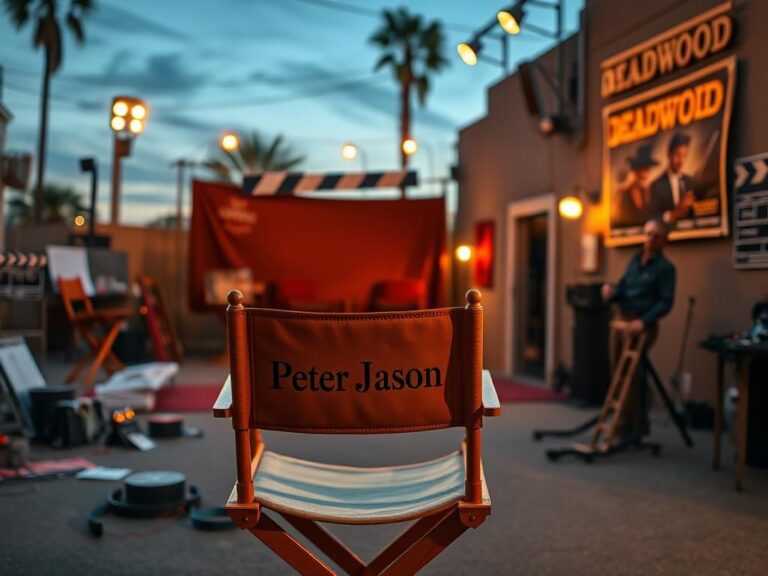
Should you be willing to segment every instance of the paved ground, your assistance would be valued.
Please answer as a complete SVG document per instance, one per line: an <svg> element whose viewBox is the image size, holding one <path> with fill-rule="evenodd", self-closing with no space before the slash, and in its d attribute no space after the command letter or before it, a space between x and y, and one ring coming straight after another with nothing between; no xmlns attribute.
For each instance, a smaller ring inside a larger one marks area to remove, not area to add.
<svg viewBox="0 0 768 576"><path fill-rule="evenodd" d="M583 420L591 414L560 404L505 404L502 417L486 420L484 463L494 507L492 517L478 530L468 532L425 570L424 574L619 575L687 574L760 575L768 574L768 474L749 470L747 491L740 494L733 491L732 453L726 438L723 470L716 472L710 469L711 433L695 433L696 449L685 449L673 428L656 421L654 436L666 446L660 459L646 454L626 454L590 465L574 461L548 462L543 455L544 446L529 439L532 428L570 426ZM251 535L240 531L206 533L192 530L184 519L135 520L107 517L104 537L97 541L86 532L86 514L119 484L64 480L0 486L0 574L180 574L291 574L290 570ZM169 440L150 453L96 447L67 451L37 451L36 456L55 457L82 455L100 464L144 470L179 470L202 489L205 505L223 505L233 483L233 444L228 422L217 421L204 414L186 414L187 424L205 429L205 438ZM367 438L265 434L269 449L333 462L367 465L414 461L454 450L460 438L458 430L414 435L379 436ZM364 557L370 557L398 531L397 526L365 528L331 528ZM186 364L178 382L211 382L223 377L224 366ZM55 383L61 368L54 365L45 370L50 383Z"/></svg>

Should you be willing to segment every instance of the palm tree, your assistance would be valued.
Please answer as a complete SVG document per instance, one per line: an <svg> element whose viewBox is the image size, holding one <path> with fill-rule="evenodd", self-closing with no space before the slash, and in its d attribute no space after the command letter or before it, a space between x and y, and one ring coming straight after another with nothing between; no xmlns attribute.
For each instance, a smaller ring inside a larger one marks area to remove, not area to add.
<svg viewBox="0 0 768 576"><path fill-rule="evenodd" d="M267 171L286 171L298 166L305 161L305 156L296 154L290 145L285 144L282 135L276 136L271 142L267 142L258 132L254 131L241 139L238 149L233 152L228 152L218 148L215 156L205 162L205 166L213 171L221 178L227 180L234 180L233 175L251 173L257 173Z"/></svg>
<svg viewBox="0 0 768 576"><path fill-rule="evenodd" d="M400 144L411 135L411 92L415 87L420 105L424 106L430 87L429 73L439 71L450 63L444 56L445 37L441 23L436 20L425 26L421 16L410 14L406 8L402 7L395 10L383 10L382 14L384 21L370 38L370 42L379 47L384 52L373 69L378 70L386 66L390 67L400 88ZM406 168L408 156L401 150L401 167Z"/></svg>
<svg viewBox="0 0 768 576"><path fill-rule="evenodd" d="M33 21L33 43L35 48L44 47L44 66L38 143L37 174L33 210L33 223L41 223L43 215L43 202L46 153L50 79L59 69L63 61L62 29L58 17L58 9L63 2L57 0L4 0L5 8L15 28L20 30ZM85 41L83 18L94 8L95 0L69 0L68 8L65 18L66 25L74 36L77 42L81 44Z"/></svg>
<svg viewBox="0 0 768 576"><path fill-rule="evenodd" d="M82 196L71 187L55 185L46 185L44 189L41 222L48 223L71 223L76 215L84 213L88 210L83 203ZM8 225L26 225L33 221L34 210L29 201L27 193L18 191L16 195L8 200Z"/></svg>

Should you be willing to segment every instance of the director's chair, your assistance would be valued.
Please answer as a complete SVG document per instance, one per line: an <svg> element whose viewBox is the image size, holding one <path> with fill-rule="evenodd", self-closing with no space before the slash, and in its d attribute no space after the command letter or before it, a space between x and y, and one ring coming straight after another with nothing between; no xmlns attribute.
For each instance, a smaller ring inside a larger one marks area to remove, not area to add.
<svg viewBox="0 0 768 576"><path fill-rule="evenodd" d="M237 480L225 508L236 525L251 532L302 575L333 575L332 569L273 520L274 511L349 575L400 575L416 573L469 528L477 528L492 511L481 462L481 431L483 416L499 416L500 406L489 374L482 370L482 313L480 291L469 290L466 307L394 313L307 313L242 307L242 294L232 290L228 297L228 331L231 374L212 409L215 417L231 417L235 435ZM426 431L452 427L465 427L466 435L460 450L424 463L378 468L361 468L305 461L265 450L260 429L317 434L381 434ZM316 522L361 525L415 522L367 564Z"/></svg>
<svg viewBox="0 0 768 576"><path fill-rule="evenodd" d="M65 379L66 384L74 382L87 364L92 360L92 364L83 381L86 391L90 391L100 368L103 367L110 376L125 367L111 351L112 347L124 321L132 314L132 310L123 308L103 309L94 309L91 300L86 294L79 278L65 279L59 277L56 282L69 320L75 330L89 346L89 351L75 366Z"/></svg>

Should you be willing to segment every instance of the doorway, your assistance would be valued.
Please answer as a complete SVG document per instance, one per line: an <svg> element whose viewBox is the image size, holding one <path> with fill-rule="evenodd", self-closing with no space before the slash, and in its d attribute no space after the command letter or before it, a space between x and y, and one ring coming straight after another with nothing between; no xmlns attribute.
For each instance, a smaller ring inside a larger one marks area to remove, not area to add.
<svg viewBox="0 0 768 576"><path fill-rule="evenodd" d="M531 380L547 383L551 382L554 354L554 267L555 243L554 198L550 195L509 204L507 225L507 292L508 296L507 313L507 369L509 373Z"/></svg>

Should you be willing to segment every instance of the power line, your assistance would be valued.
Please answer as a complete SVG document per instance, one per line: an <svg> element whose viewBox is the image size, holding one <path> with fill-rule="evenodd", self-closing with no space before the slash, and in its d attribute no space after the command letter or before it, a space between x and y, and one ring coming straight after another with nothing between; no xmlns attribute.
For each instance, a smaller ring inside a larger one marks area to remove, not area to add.
<svg viewBox="0 0 768 576"><path fill-rule="evenodd" d="M224 101L195 102L191 101L184 103L185 107L196 112L213 109L217 110L229 108L244 108L270 105L304 99L309 99L324 95L351 90L379 83L385 80L389 81L388 77L381 75L369 76L364 79L347 80L328 85L324 88L317 88L305 93L296 94L289 96L280 96ZM51 94L51 100L65 104L74 105L81 108L98 106L96 103L75 99L65 96ZM28 95L39 96L39 91L11 83L5 83L9 90ZM152 110L171 110L178 111L179 104L160 103L152 105Z"/></svg>
<svg viewBox="0 0 768 576"><path fill-rule="evenodd" d="M365 86L379 83L384 80L389 81L389 78L381 75L370 75L363 79L347 80L328 85L324 88L317 88L305 93L295 94L291 96L279 96L259 98L253 98L216 102L190 102L186 104L190 107L199 110L248 107L274 104L316 97L316 96L351 90ZM163 108L162 103L154 107Z"/></svg>
<svg viewBox="0 0 768 576"><path fill-rule="evenodd" d="M377 19L381 19L382 11L370 8L367 8L346 3L339 0L293 0L315 6L363 16L373 17ZM446 28L462 32L471 32L475 29L466 25L444 22Z"/></svg>
<svg viewBox="0 0 768 576"><path fill-rule="evenodd" d="M271 86L289 86L296 83L312 83L328 80L322 75L326 72L319 71L283 77L261 78L255 73L240 81L243 85L251 83L256 84L265 84ZM58 74L53 77L58 81L71 82L90 85L119 86L124 86L126 82L125 78L112 79L105 77L74 76ZM5 71L8 75L38 80L43 75L28 71L5 67ZM338 75L359 76L370 73L370 68L355 68L346 70L339 70L333 71ZM218 82L211 82L206 79L206 87L217 87L232 89L232 80L225 80Z"/></svg>
<svg viewBox="0 0 768 576"><path fill-rule="evenodd" d="M363 7L351 4L338 0L292 0L294 1L322 8L329 9L352 14L380 19L382 14L381 10ZM446 29L467 34L472 34L477 28L463 24L441 21ZM519 36L515 39L527 42L540 42L547 39L538 37Z"/></svg>

